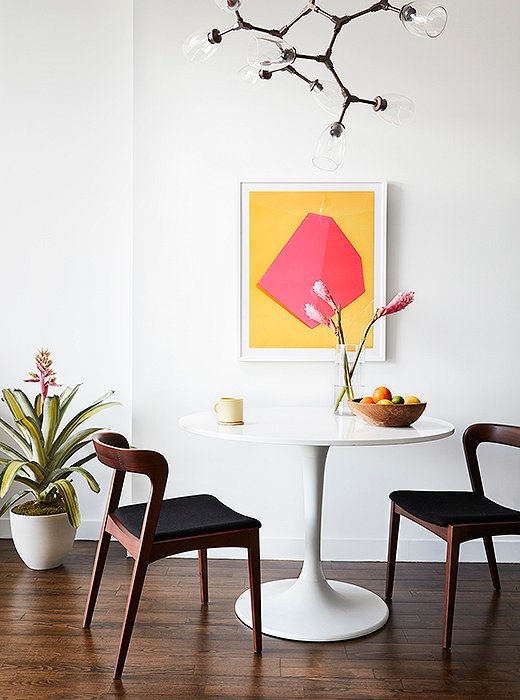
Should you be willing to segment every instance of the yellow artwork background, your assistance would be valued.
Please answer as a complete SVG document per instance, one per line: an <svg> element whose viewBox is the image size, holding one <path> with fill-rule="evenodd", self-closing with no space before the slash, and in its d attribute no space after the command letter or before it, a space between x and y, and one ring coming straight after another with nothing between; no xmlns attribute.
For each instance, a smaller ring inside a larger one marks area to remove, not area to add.
<svg viewBox="0 0 520 700"><path fill-rule="evenodd" d="M335 346L335 337L330 329L320 326L311 330L255 285L260 279L308 213L322 214L333 218L362 257L365 285L365 292L344 310L342 316L347 343L356 343L360 341L363 331L374 312L374 245L375 193L370 191L355 192L313 191L261 191L249 193L249 220L250 268L249 291L250 296L249 321L249 340L251 348L329 348ZM367 349L374 346L371 333L366 344ZM311 293L308 300L312 302Z"/></svg>

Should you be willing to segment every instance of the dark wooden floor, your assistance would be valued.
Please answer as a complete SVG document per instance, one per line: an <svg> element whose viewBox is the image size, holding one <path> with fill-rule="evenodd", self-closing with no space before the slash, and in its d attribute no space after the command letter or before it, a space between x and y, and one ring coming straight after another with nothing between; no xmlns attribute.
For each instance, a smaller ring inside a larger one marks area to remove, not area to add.
<svg viewBox="0 0 520 700"><path fill-rule="evenodd" d="M79 541L63 568L41 573L27 569L17 557L9 540L0 542L0 697L4 700L126 698L149 700L156 698L193 698L218 699L273 698L327 700L347 698L465 698L520 699L520 565L501 565L503 594L493 594L485 565L473 564L461 565L453 650L447 654L440 647L443 580L442 564L398 564L395 597L390 620L384 628L367 637L347 642L318 644L300 643L265 637L263 657L251 654L251 633L234 616L234 600L247 586L247 573L244 561L210 561L210 607L200 608L196 560L168 559L152 565L146 583L122 682L113 682L111 674L132 564L118 545L112 546L91 632L80 629L95 544ZM375 563L327 563L327 577L355 582L383 594L384 564ZM299 572L298 562L267 562L263 562L263 581L291 576Z"/></svg>

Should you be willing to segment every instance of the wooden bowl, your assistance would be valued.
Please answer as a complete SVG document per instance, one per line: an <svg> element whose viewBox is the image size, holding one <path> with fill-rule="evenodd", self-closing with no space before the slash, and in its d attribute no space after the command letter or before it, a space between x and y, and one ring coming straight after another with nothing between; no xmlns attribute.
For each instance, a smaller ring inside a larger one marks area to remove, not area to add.
<svg viewBox="0 0 520 700"><path fill-rule="evenodd" d="M367 422L374 425L382 427L407 427L413 424L423 413L426 407L427 403L382 405L376 404L360 403L361 399L355 399L347 402L354 415L362 417Z"/></svg>

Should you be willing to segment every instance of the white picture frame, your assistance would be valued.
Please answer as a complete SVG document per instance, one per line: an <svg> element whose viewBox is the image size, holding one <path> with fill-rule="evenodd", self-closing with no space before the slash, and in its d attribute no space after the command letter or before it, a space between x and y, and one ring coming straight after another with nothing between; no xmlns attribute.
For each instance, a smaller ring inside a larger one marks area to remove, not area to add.
<svg viewBox="0 0 520 700"><path fill-rule="evenodd" d="M240 185L240 280L239 309L239 360L244 361L294 361L331 362L334 356L334 348L252 348L249 343L250 275L250 214L249 207L251 192L362 192L366 191L374 193L374 277L373 282L374 310L386 304L386 255L387 233L387 182L262 182L242 181ZM365 349L365 361L384 361L386 357L385 347L386 335L386 319L383 318L373 326L373 347Z"/></svg>

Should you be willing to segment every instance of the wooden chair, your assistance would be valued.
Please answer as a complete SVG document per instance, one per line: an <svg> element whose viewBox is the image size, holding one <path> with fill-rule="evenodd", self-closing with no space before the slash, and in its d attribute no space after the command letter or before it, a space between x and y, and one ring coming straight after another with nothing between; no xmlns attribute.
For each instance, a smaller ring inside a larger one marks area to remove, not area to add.
<svg viewBox="0 0 520 700"><path fill-rule="evenodd" d="M148 564L167 556L198 549L201 604L208 605L207 549L219 547L247 547L252 610L254 652L262 653L261 623L259 531L261 522L233 511L212 495L196 495L163 500L168 474L167 460L158 452L130 449L125 437L116 433L98 433L93 440L98 460L114 470L101 532L94 564L83 624L84 629L90 626L111 537L116 538L135 560L114 672L114 679L121 678ZM147 503L118 507L126 472L145 474L151 482L149 498Z"/></svg>
<svg viewBox="0 0 520 700"><path fill-rule="evenodd" d="M404 516L439 536L447 542L447 549L444 602L443 647L449 649L451 645L460 543L479 538L483 539L494 590L500 592L500 583L492 536L520 534L520 512L503 506L485 497L477 455L478 446L482 443L492 443L520 447L520 427L495 424L475 424L467 428L463 436L463 445L472 491L460 492L444 491L395 491L389 495L392 502L390 522L386 584L386 598L391 600L393 588L400 516Z"/></svg>

